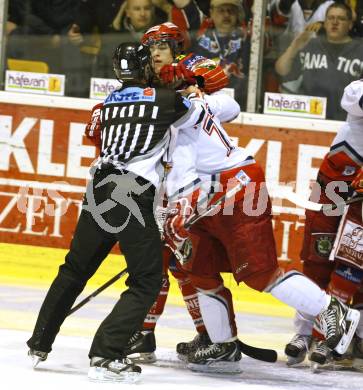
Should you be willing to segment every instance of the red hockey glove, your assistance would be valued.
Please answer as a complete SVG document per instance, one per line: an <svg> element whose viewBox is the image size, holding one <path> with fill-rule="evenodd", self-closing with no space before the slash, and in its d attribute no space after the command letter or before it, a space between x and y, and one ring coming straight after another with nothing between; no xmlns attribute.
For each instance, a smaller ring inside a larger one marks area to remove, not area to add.
<svg viewBox="0 0 363 390"><path fill-rule="evenodd" d="M189 234L185 226L186 223L193 211L187 198L179 199L174 208L170 211L165 223L165 227L164 231L167 239L173 242L178 246L184 242L189 236Z"/></svg>
<svg viewBox="0 0 363 390"><path fill-rule="evenodd" d="M101 146L101 123L100 119L102 107L103 107L103 103L99 103L92 108L91 118L87 125L86 124L85 133L86 137L91 140L91 141L95 146L100 148Z"/></svg>
<svg viewBox="0 0 363 390"><path fill-rule="evenodd" d="M351 184L351 186L357 193L362 194L363 194L363 170L362 167L355 177Z"/></svg>
<svg viewBox="0 0 363 390"><path fill-rule="evenodd" d="M217 65L215 68L207 67L202 67L195 69L194 73L198 81L198 85L202 88L204 92L208 93L212 93L220 90L228 86L229 80L226 74L221 66Z"/></svg>
<svg viewBox="0 0 363 390"><path fill-rule="evenodd" d="M164 232L166 240L173 249L172 243L178 249L180 249L185 241L189 236L188 230L185 226L188 221L194 214L198 199L199 195L199 189L195 190L187 196L180 198L176 201L171 204L170 210L165 222Z"/></svg>
<svg viewBox="0 0 363 390"><path fill-rule="evenodd" d="M187 69L183 63L174 63L169 65L164 65L161 69L159 77L166 84L173 84L178 81L185 81L189 84L195 84L196 82L195 76L193 71Z"/></svg>

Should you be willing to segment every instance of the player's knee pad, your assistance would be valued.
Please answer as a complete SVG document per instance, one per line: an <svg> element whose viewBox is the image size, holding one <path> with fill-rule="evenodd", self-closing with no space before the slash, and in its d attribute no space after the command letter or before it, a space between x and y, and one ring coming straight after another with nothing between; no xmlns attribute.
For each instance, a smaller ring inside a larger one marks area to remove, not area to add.
<svg viewBox="0 0 363 390"><path fill-rule="evenodd" d="M283 274L283 272L279 267L275 267L270 270L261 273L255 274L251 276L244 280L245 284L254 289L261 292L265 290L269 285L273 284L276 279Z"/></svg>
<svg viewBox="0 0 363 390"><path fill-rule="evenodd" d="M206 278L193 274L188 274L192 284L197 290L201 289L202 290L214 290L218 289L222 284L223 286L223 280L219 275L211 278L211 277Z"/></svg>
<svg viewBox="0 0 363 390"><path fill-rule="evenodd" d="M358 291L363 279L363 270L353 267L346 265L348 264L338 263L335 270L331 275L330 282L326 291L331 295L335 296L345 302L350 303L354 295Z"/></svg>

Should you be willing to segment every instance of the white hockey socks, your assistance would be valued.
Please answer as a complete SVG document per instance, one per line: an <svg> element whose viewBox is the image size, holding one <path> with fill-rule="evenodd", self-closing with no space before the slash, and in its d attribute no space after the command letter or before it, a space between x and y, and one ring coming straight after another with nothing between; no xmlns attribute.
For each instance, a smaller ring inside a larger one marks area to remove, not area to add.
<svg viewBox="0 0 363 390"><path fill-rule="evenodd" d="M200 309L204 323L211 341L214 343L228 342L234 340L236 337L232 334L232 330L229 318L228 307L228 302L215 292L198 290L198 297Z"/></svg>
<svg viewBox="0 0 363 390"><path fill-rule="evenodd" d="M296 271L290 271L277 279L274 283L265 290L266 292L270 292L273 296L286 304L294 308L298 311L315 317L319 313L324 309L327 308L330 302L330 296L316 284L304 275Z"/></svg>
<svg viewBox="0 0 363 390"><path fill-rule="evenodd" d="M315 318L316 317L311 315L297 311L296 311L294 319L294 326L296 334L307 336L311 336Z"/></svg>

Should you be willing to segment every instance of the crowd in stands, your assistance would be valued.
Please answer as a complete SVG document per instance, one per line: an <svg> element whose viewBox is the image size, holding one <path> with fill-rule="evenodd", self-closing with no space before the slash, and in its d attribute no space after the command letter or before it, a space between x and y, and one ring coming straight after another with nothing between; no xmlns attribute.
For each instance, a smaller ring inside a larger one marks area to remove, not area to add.
<svg viewBox="0 0 363 390"><path fill-rule="evenodd" d="M230 86L243 111L246 107L253 14L253 0L32 0L9 0L8 19L6 27L7 43L7 57L43 61L49 65L49 72L66 74L66 95L88 97L90 77L113 78L111 55L115 47L123 41L139 41L144 32L153 25L171 20L185 32L187 44L185 49L215 60L222 65L230 80ZM344 120L344 113L338 105L345 85L361 76L363 66L363 0L268 0L266 9L262 91L289 93L328 97L327 119Z"/></svg>

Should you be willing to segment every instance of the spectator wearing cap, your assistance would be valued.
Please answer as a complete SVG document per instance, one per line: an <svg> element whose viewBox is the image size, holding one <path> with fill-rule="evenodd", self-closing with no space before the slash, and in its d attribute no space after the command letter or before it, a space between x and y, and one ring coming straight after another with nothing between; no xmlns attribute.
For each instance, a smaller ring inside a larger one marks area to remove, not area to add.
<svg viewBox="0 0 363 390"><path fill-rule="evenodd" d="M249 40L244 23L244 14L242 6L242 0L211 0L210 7L210 17L203 15L194 0L174 0L174 8L172 14L172 21L182 29L187 29L197 31L192 40L191 51L214 60L223 67L230 80L229 87L234 89L235 98L240 105L242 110L245 109L247 92L247 74L248 70L250 45Z"/></svg>

